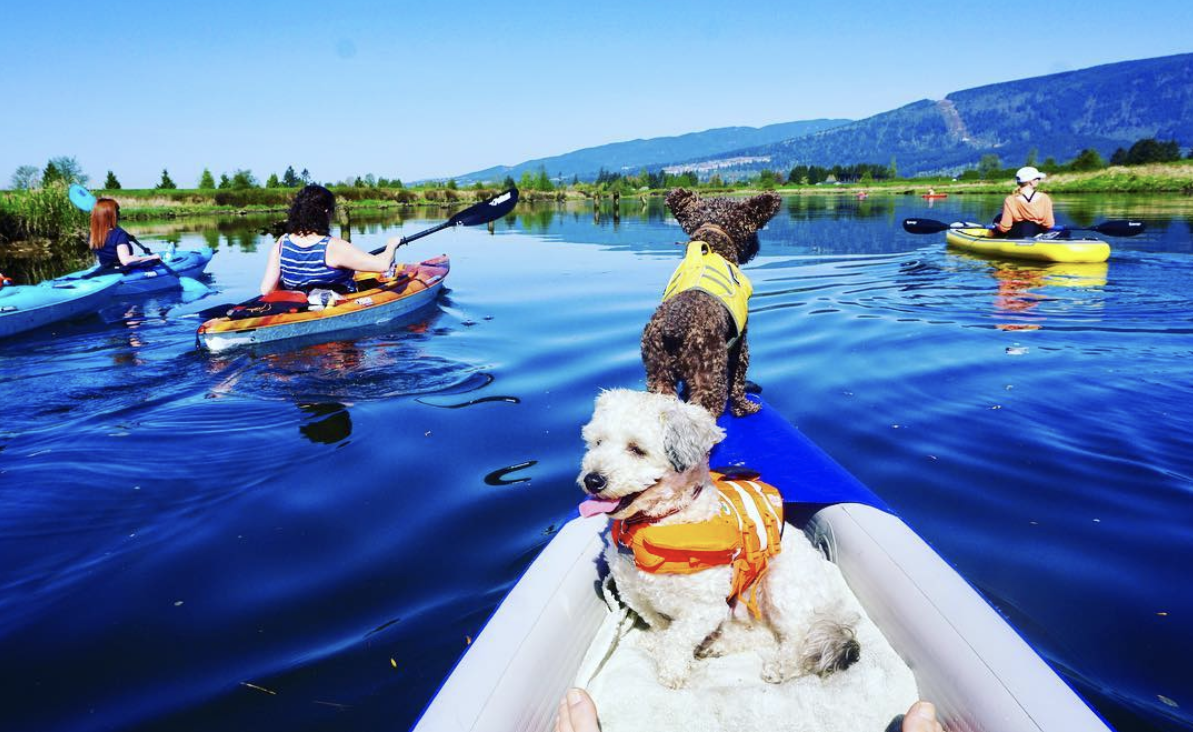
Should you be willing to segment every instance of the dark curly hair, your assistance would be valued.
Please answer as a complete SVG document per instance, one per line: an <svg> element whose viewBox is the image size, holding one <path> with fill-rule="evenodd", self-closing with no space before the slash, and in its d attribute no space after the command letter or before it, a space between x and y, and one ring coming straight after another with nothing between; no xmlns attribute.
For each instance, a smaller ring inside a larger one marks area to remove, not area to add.
<svg viewBox="0 0 1193 732"><path fill-rule="evenodd" d="M286 232L295 234L310 233L325 235L330 234L330 220L335 208L335 197L326 187L312 184L306 186L297 193L290 207L286 223Z"/></svg>

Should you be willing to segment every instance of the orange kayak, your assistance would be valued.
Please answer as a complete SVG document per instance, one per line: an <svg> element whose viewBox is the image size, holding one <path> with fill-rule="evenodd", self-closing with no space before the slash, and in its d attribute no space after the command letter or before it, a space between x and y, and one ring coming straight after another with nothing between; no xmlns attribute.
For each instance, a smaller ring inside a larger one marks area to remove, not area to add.
<svg viewBox="0 0 1193 732"><path fill-rule="evenodd" d="M214 353L242 346L326 333L386 322L429 304L435 300L450 269L449 257L442 255L419 263L399 266L391 279L372 273L357 274L358 292L348 294L345 300L318 310L297 307L295 311L235 319L225 316L206 321L197 329L198 346Z"/></svg>

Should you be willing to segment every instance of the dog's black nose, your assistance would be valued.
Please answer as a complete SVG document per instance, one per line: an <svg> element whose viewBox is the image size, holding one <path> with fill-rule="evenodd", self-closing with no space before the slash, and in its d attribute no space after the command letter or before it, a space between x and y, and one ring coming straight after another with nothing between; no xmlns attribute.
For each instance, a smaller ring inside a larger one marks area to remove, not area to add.
<svg viewBox="0 0 1193 732"><path fill-rule="evenodd" d="M597 493L605 487L606 483L606 479L599 473L591 472L584 476L583 482L586 489L589 493Z"/></svg>

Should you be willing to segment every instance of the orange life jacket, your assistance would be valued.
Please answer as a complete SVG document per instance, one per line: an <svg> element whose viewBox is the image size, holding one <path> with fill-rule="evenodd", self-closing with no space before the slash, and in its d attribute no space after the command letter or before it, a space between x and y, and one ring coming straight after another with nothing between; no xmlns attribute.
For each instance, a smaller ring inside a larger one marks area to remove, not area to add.
<svg viewBox="0 0 1193 732"><path fill-rule="evenodd" d="M727 600L731 604L741 599L754 617L759 617L757 583L767 568L769 560L780 552L783 517L782 497L778 490L769 484L754 480L728 480L721 473L712 472L713 484L719 494L720 509L716 516L702 522L659 525L645 522L635 523L616 519L611 526L611 538L615 543L632 551L637 568L648 573L685 574L728 565L733 566L733 582Z"/></svg>

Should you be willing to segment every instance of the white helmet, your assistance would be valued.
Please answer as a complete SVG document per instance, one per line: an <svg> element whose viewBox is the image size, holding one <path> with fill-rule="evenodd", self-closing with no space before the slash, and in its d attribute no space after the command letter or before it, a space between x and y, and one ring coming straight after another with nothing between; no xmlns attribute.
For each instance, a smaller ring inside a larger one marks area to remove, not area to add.
<svg viewBox="0 0 1193 732"><path fill-rule="evenodd" d="M1016 182L1020 184L1035 180L1042 180L1047 176L1035 167L1029 166L1018 169L1015 176Z"/></svg>

